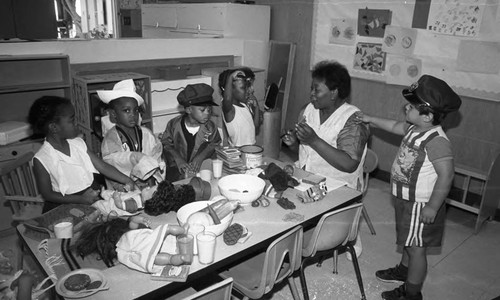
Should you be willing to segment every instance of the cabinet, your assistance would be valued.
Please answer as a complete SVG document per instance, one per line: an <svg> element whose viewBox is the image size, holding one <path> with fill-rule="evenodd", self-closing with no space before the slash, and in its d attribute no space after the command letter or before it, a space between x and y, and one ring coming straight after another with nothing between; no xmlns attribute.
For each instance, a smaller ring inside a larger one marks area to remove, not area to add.
<svg viewBox="0 0 500 300"><path fill-rule="evenodd" d="M133 79L136 87L136 92L143 97L145 102L142 111L142 125L152 129L151 96L151 80L149 76L132 72L126 72L122 73L99 74L89 75L77 75L73 77L73 102L76 111L75 115L77 123L83 135L88 147L95 153L99 154L102 137L101 117L105 115L105 106L100 100L97 94L97 90L111 90L116 83L122 80L129 79Z"/></svg>
<svg viewBox="0 0 500 300"><path fill-rule="evenodd" d="M151 38L163 37L174 38L213 37L236 38L268 41L270 32L270 7L263 5L250 5L227 3L190 3L186 4L144 4L141 6L142 10L142 37Z"/></svg>

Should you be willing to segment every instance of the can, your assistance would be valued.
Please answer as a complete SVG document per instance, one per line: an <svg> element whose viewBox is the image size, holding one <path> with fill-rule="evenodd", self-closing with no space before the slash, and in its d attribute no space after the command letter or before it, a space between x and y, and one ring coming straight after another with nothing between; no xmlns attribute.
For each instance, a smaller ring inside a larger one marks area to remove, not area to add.
<svg viewBox="0 0 500 300"><path fill-rule="evenodd" d="M246 168L250 169L255 168L261 165L262 165L263 152L263 148L257 145L243 145L245 146L241 146L239 150L241 151L242 155L243 161L245 164Z"/></svg>

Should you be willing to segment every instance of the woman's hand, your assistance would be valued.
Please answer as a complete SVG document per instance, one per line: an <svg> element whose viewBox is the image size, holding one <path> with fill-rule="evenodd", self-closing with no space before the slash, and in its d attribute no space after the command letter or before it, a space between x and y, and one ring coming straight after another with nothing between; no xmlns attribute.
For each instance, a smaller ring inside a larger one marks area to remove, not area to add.
<svg viewBox="0 0 500 300"><path fill-rule="evenodd" d="M296 135L299 141L303 144L310 145L314 143L318 138L318 137L315 131L305 122L301 122L295 125L295 129Z"/></svg>

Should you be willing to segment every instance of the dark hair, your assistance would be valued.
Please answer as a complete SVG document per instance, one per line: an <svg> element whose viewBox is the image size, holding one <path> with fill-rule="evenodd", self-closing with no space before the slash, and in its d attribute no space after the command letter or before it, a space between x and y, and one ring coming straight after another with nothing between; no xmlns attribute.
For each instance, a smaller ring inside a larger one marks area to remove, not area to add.
<svg viewBox="0 0 500 300"><path fill-rule="evenodd" d="M120 218L116 218L105 222L90 225L83 230L81 235L77 240L73 247L76 249L77 254L84 257L94 253L98 254L104 263L109 267L114 266L114 261L117 257L116 249L116 245L122 235L130 230L128 220Z"/></svg>
<svg viewBox="0 0 500 300"><path fill-rule="evenodd" d="M220 73L219 75L218 82L218 86L220 90L221 94L223 94L224 90L227 80L230 75L231 74L236 71L241 71L246 75L244 76L251 79L255 79L255 73L248 67L238 67L240 68L231 69L227 69Z"/></svg>
<svg viewBox="0 0 500 300"><path fill-rule="evenodd" d="M67 107L72 105L69 99L61 97L55 96L42 96L36 100L32 105L29 112L28 119L29 123L30 123L35 134L41 134L46 135L48 131L48 125L54 122L58 122L61 116L63 109Z"/></svg>
<svg viewBox="0 0 500 300"><path fill-rule="evenodd" d="M350 94L351 90L351 78L348 71L345 66L335 61L321 61L314 66L312 73L312 78L320 79L325 81L325 85L332 91L337 89L339 97L344 100L348 98Z"/></svg>
<svg viewBox="0 0 500 300"><path fill-rule="evenodd" d="M175 186L167 180L160 182L156 191L153 195L151 199L146 201L144 205L144 210L148 215L155 216L172 211L177 212L177 210L186 204L195 201L195 192L193 187L189 185L185 185Z"/></svg>
<svg viewBox="0 0 500 300"><path fill-rule="evenodd" d="M441 124L446 115L446 113L444 113L434 110L432 107L420 105L415 107L419 112L420 115L427 115L430 113L434 114L433 115L433 118L432 125L437 125Z"/></svg>

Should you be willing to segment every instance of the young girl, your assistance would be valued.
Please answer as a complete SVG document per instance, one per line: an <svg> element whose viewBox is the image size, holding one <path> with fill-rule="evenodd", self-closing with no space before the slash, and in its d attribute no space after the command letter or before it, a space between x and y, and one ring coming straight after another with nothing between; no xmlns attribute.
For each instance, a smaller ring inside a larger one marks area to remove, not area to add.
<svg viewBox="0 0 500 300"><path fill-rule="evenodd" d="M191 258L187 255L175 254L171 254L162 251L167 248L171 248L170 252L174 252L176 244L175 238L166 239L171 235L175 236L186 233L188 229L175 225L163 224L154 229L150 229L150 221L142 216L133 216L127 220L120 218L112 219L109 221L92 225L85 230L77 241L74 246L78 254L84 257L96 252L107 266L113 266L116 259L120 262L133 269L149 273L154 273L158 266L168 265L166 264L179 265L189 263Z"/></svg>
<svg viewBox="0 0 500 300"><path fill-rule="evenodd" d="M35 101L29 111L29 120L35 133L43 134L45 138L43 145L35 155L33 160L35 176L38 188L45 202L43 212L50 210L61 204L74 203L91 204L98 200L98 188L94 180L94 174L101 173L107 177L124 184L130 188L135 187L132 179L120 172L112 166L104 162L88 150L86 145L82 138L78 137L78 132L75 120L75 110L68 99L55 96L43 96Z"/></svg>

